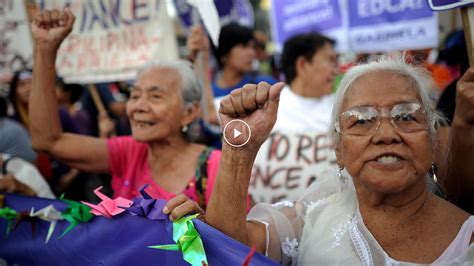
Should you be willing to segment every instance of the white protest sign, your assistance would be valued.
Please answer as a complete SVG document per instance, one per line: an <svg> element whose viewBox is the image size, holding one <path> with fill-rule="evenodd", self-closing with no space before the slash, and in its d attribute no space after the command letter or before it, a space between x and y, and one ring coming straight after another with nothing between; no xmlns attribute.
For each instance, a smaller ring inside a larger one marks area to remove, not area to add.
<svg viewBox="0 0 474 266"><path fill-rule="evenodd" d="M33 53L31 33L29 27L29 23L26 12L24 1L18 0L0 0L0 77L7 75L10 75L15 71L23 68L32 66L32 53Z"/></svg>
<svg viewBox="0 0 474 266"><path fill-rule="evenodd" d="M68 82L91 83L135 79L137 69L152 60L171 60L179 58L173 24L168 15L165 1L135 0L41 0L40 8L62 8L68 4L71 10L76 16L75 24L72 32L60 47L57 62L58 73Z"/></svg>
<svg viewBox="0 0 474 266"><path fill-rule="evenodd" d="M325 171L329 169L337 169L333 143L328 140L327 134L323 133L276 133L271 135L267 141L262 145L256 158L252 171L252 176L249 189L250 194L255 202L262 202L273 203L284 200L295 201L305 190L305 189Z"/></svg>

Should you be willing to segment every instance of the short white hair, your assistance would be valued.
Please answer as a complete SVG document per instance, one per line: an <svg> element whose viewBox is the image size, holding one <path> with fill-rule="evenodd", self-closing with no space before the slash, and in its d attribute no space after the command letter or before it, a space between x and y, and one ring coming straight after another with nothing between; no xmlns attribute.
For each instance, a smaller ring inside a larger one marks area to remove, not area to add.
<svg viewBox="0 0 474 266"><path fill-rule="evenodd" d="M346 94L356 81L363 76L367 74L386 70L404 76L414 85L413 87L417 92L420 97L422 102L422 106L425 110L429 121L430 121L429 126L431 140L434 140L436 135L436 128L441 125L445 124L445 120L441 114L435 110L434 105L431 100L429 94L434 84L430 73L424 68L408 64L406 55L403 54L398 56L394 56L384 55L373 58L367 63L358 65L350 69L343 77L336 93L331 116L331 132L337 143L339 140L339 134L335 129L337 118L341 112L343 102Z"/></svg>

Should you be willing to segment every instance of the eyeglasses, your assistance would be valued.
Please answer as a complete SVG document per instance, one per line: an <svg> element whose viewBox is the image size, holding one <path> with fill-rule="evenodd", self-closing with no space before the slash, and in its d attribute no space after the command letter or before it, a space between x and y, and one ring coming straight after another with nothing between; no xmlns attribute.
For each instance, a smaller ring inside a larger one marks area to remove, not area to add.
<svg viewBox="0 0 474 266"><path fill-rule="evenodd" d="M381 118L389 118L392 125L400 132L408 133L422 131L428 129L428 120L424 109L417 103L401 103L395 105L391 108L386 108L378 109L372 106L355 107L340 114L336 121L336 132L343 134L361 136L373 135L378 129L381 123Z"/></svg>

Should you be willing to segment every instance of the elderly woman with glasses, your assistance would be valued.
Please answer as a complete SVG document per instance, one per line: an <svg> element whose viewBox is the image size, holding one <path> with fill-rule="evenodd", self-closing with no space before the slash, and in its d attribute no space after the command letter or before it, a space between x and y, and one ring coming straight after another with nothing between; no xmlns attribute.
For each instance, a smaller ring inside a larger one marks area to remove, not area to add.
<svg viewBox="0 0 474 266"><path fill-rule="evenodd" d="M319 177L298 201L256 205L246 218L245 200L253 162L260 146L268 136L275 121L282 84L277 84L271 87L267 84L247 85L221 102L220 114L223 124L235 118L241 119L251 126L252 136L249 144L240 148L224 145L217 182L206 215L206 222L238 240L285 264L298 265L381 265L425 264L452 265L469 264L474 257L474 217L432 193L428 184L435 181L434 164L438 138L436 128L440 122L440 117L432 108L427 92L430 85L430 78L423 70L407 64L403 58L392 58L382 57L376 61L352 68L345 76L340 85L333 110L333 130L336 143L336 154L339 170ZM472 72L468 72L464 79L472 84L474 78Z"/></svg>

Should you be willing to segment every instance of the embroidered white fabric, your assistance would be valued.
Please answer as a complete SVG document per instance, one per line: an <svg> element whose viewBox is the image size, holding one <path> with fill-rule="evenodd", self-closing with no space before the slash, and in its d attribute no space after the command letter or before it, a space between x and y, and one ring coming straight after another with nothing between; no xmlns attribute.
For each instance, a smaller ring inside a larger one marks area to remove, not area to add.
<svg viewBox="0 0 474 266"><path fill-rule="evenodd" d="M327 172L322 176L317 178L302 197L295 204L283 203L274 204L258 203L250 212L247 219L253 221L262 222L267 228L267 250L266 255L275 260L279 261L284 265L362 265L366 266L381 265L399 266L404 265L418 265L412 263L397 261L388 256L365 226L359 211L357 199L353 183L347 172L343 171L343 177L338 177L335 172ZM474 216L471 216L464 224L454 241L432 265L474 265L474 244L469 245L474 229Z"/></svg>

